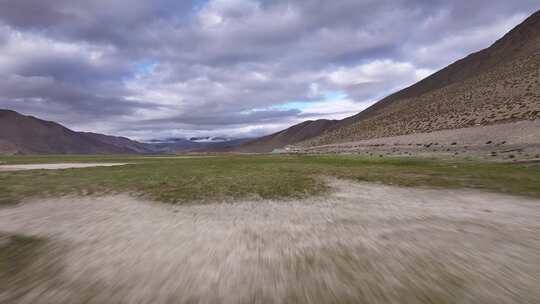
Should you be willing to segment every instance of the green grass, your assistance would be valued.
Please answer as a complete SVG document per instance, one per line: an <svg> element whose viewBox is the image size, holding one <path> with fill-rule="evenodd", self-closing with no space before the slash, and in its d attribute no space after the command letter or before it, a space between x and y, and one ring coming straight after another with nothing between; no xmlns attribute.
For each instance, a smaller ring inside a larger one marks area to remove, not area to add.
<svg viewBox="0 0 540 304"><path fill-rule="evenodd" d="M127 162L135 164L124 166L58 170L39 170L12 172L0 172L0 203L14 203L29 197L70 194L99 194L124 192L137 193L159 201L178 203L236 199L241 198L296 198L323 193L327 188L318 176L327 176L404 186L420 186L454 188L475 188L540 198L540 166L520 164L399 158L370 158L355 156L295 156L278 155L274 156L220 156L205 158L176 158L109 156L26 156L0 157L0 161L9 164L70 162Z"/></svg>

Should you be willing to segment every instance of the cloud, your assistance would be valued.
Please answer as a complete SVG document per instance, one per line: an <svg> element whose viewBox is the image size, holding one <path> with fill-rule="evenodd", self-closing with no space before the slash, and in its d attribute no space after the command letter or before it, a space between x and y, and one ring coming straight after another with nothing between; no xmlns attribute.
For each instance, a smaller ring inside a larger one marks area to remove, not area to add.
<svg viewBox="0 0 540 304"><path fill-rule="evenodd" d="M360 101L364 101L368 99L381 98L402 87L410 85L430 75L433 71L428 69L420 68L409 62L398 62L388 59L382 60L374 60L367 63L348 67L341 67L332 71L327 74L325 87L336 88L336 87L347 92L355 100Z"/></svg>
<svg viewBox="0 0 540 304"><path fill-rule="evenodd" d="M338 1L316 0L211 0L207 1L145 0L17 0L0 0L0 106L58 121L76 129L131 136L140 139L191 136L255 136L275 131L306 119L339 118L354 114L392 91L410 85L433 71L491 43L538 8L537 1L442 1L408 0L400 1L344 0ZM327 98L334 92L340 98Z"/></svg>
<svg viewBox="0 0 540 304"><path fill-rule="evenodd" d="M432 42L417 46L413 52L408 51L408 56L416 63L423 66L440 67L448 62L458 59L465 54L475 52L491 44L508 32L528 16L525 14L517 14L509 17L501 18L495 18L488 23L473 27L464 31L460 31L446 36ZM404 46L409 49L415 46Z"/></svg>

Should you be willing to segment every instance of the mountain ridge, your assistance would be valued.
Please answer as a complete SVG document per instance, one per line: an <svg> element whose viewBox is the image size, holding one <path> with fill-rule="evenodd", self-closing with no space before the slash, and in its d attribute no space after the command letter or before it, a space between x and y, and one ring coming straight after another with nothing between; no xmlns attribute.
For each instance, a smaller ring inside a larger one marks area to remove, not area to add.
<svg viewBox="0 0 540 304"><path fill-rule="evenodd" d="M358 114L336 121L327 127L317 129L319 133L311 132L310 136L298 141L294 137L283 139L284 134L294 134L297 128L310 122L306 121L262 138L249 142L247 146L240 146L238 151L259 152L267 152L290 145L305 147L338 143L342 142L439 130L507 122L511 120L539 119L540 102L534 92L540 92L538 85L540 66L540 11L537 11L487 48L470 54L452 63L440 70L412 85L389 95ZM517 99L513 105L500 99ZM501 75L506 76L512 84L501 84L507 79L502 79ZM469 112L476 110L483 113L475 116ZM445 120L446 123L431 121L435 119ZM481 96L486 92L492 96ZM445 101L437 104L436 99ZM482 86L485 90L477 90ZM475 98L481 102L473 102ZM531 96L537 99L531 101ZM521 87L524 83L528 87Z"/></svg>
<svg viewBox="0 0 540 304"><path fill-rule="evenodd" d="M258 138L247 142L234 149L235 152L262 153L271 151L306 140L310 139L333 127L338 121L336 120L318 119L320 120L307 120L279 132Z"/></svg>
<svg viewBox="0 0 540 304"><path fill-rule="evenodd" d="M131 154L152 153L152 150L142 144L123 137L119 137L87 132L77 132L67 128L55 122L40 119L30 115L23 115L15 111L0 109L0 152L14 154Z"/></svg>
<svg viewBox="0 0 540 304"><path fill-rule="evenodd" d="M30 115L24 115L12 110L0 109L0 154L170 154L186 152L226 152L247 141L248 139L237 139L212 142L198 142L185 139L178 139L173 142L160 142L144 143L133 140L126 137L106 135L92 132L80 132L69 129L58 123L40 119Z"/></svg>
<svg viewBox="0 0 540 304"><path fill-rule="evenodd" d="M299 144L301 146L315 146L357 140L467 127L478 125L486 125L517 120L538 119L540 107L539 97L540 45L540 11L537 11L487 48L473 53L447 66L413 85L390 95L363 111L340 121L330 130Z"/></svg>

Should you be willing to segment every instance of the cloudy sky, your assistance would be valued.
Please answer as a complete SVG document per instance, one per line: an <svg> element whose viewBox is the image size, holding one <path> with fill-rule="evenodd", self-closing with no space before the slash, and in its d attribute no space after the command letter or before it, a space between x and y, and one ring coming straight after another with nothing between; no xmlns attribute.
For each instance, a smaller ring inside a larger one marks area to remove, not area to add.
<svg viewBox="0 0 540 304"><path fill-rule="evenodd" d="M0 106L62 123L74 129L126 136L141 140L167 137L214 136L246 137L270 133L307 119L342 118L355 114L387 94L411 84L471 52L485 48L540 7L539 0L444 0L192 0L0 0Z"/></svg>

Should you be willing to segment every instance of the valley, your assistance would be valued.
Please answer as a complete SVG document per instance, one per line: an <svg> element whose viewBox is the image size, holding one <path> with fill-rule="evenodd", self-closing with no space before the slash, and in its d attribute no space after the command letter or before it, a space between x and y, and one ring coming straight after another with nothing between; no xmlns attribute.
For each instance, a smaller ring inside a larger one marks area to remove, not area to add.
<svg viewBox="0 0 540 304"><path fill-rule="evenodd" d="M535 1L446 2L414 1L142 1L58 1L46 5L34 0L0 2L0 303L32 304L173 303L195 304L348 303L481 304L538 303L540 298L540 37L540 12Z"/></svg>

